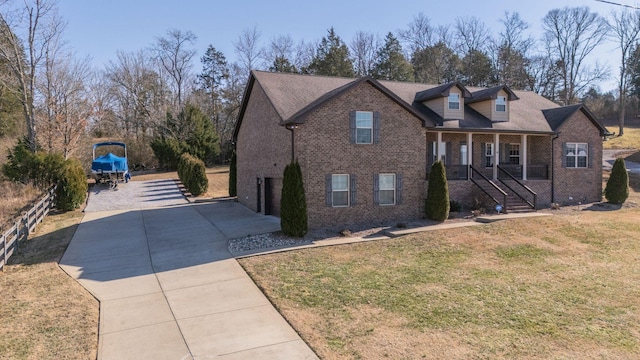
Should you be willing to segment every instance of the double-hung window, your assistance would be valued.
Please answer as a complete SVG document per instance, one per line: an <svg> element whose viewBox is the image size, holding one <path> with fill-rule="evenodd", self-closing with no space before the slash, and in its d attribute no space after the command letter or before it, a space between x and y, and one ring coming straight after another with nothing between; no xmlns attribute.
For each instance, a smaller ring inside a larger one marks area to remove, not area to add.
<svg viewBox="0 0 640 360"><path fill-rule="evenodd" d="M486 143L485 146L485 155L484 153L485 159L485 167L493 167L494 153L494 144L492 143Z"/></svg>
<svg viewBox="0 0 640 360"><path fill-rule="evenodd" d="M566 143L565 148L565 163L567 168L588 168L588 143Z"/></svg>
<svg viewBox="0 0 640 360"><path fill-rule="evenodd" d="M496 99L495 106L495 111L498 112L505 112L506 110L506 97L502 96L498 96Z"/></svg>
<svg viewBox="0 0 640 360"><path fill-rule="evenodd" d="M331 191L332 207L349 207L349 183L349 174L333 174L331 180Z"/></svg>
<svg viewBox="0 0 640 360"><path fill-rule="evenodd" d="M520 144L509 144L509 150L508 154L509 158L509 164L515 165L519 165L520 163Z"/></svg>
<svg viewBox="0 0 640 360"><path fill-rule="evenodd" d="M460 94L456 93L450 93L448 97L448 109L451 110L459 110L460 108Z"/></svg>
<svg viewBox="0 0 640 360"><path fill-rule="evenodd" d="M392 174L379 174L379 205L396 205L396 174L390 173Z"/></svg>
<svg viewBox="0 0 640 360"><path fill-rule="evenodd" d="M373 143L373 112L367 111L356 111L356 144L369 144Z"/></svg>

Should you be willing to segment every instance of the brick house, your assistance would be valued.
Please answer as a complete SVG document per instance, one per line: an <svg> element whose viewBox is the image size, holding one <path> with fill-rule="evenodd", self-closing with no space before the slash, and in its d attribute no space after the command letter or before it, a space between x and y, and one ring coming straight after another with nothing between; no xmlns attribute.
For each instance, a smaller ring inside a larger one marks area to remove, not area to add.
<svg viewBox="0 0 640 360"><path fill-rule="evenodd" d="M422 217L430 167L438 158L445 164L451 199L470 206L479 193L511 211L548 207L553 202L569 204L600 201L602 194L602 140L607 131L583 104L562 107L534 93L512 90L505 85L486 89L466 87L458 82L441 85L380 81L368 77L354 79L252 71L248 82L234 134L237 154L237 181L238 201L257 212L278 216L284 167L295 158L300 164L304 179L310 227L366 222L385 222Z"/></svg>

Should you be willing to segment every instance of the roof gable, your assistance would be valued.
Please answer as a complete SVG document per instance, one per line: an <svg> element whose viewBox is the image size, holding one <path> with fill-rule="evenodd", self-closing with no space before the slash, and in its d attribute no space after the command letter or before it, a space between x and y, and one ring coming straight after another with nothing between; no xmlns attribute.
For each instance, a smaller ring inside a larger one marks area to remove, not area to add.
<svg viewBox="0 0 640 360"><path fill-rule="evenodd" d="M542 110L543 113L552 130L557 131L564 123L567 120L577 112L582 111L589 120L599 129L602 136L609 134L609 132L588 109L584 104L576 104L572 105L549 109Z"/></svg>
<svg viewBox="0 0 640 360"><path fill-rule="evenodd" d="M507 100L510 101L518 100L519 98L508 86L504 85L500 85L491 88L479 90L472 93L470 98L466 99L465 103L469 104L489 100L495 100L501 90L505 91L507 94Z"/></svg>
<svg viewBox="0 0 640 360"><path fill-rule="evenodd" d="M470 97L471 93L467 89L466 87L459 82L450 82L452 83L445 84L429 89L421 91L416 93L414 100L417 102L422 102L434 99L436 98L447 97L449 96L450 91L454 86L460 89L464 98Z"/></svg>

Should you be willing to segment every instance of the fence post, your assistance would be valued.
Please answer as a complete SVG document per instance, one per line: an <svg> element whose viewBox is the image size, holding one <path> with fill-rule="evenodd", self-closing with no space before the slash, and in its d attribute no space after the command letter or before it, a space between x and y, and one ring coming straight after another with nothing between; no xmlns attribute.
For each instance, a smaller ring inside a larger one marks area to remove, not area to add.
<svg viewBox="0 0 640 360"><path fill-rule="evenodd" d="M7 263L7 251L6 236L5 238L4 234L0 234L0 239L2 240L4 255L3 259L2 272L6 271L5 270L5 267Z"/></svg>
<svg viewBox="0 0 640 360"><path fill-rule="evenodd" d="M16 220L15 224L16 230L16 245L15 247L17 253L19 249L20 233L20 220Z"/></svg>

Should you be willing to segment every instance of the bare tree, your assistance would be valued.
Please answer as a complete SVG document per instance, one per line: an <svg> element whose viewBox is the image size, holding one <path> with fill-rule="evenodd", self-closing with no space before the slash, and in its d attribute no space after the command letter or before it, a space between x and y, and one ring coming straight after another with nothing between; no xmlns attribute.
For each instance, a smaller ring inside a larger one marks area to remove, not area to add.
<svg viewBox="0 0 640 360"><path fill-rule="evenodd" d="M376 53L379 47L379 41L373 34L360 31L358 31L355 35L350 44L351 55L353 60L356 76L364 76L371 75L372 69L376 60Z"/></svg>
<svg viewBox="0 0 640 360"><path fill-rule="evenodd" d="M475 50L486 53L488 45L491 43L491 39L488 28L482 21L475 17L458 17L456 19L454 39L456 44L455 49L461 57Z"/></svg>
<svg viewBox="0 0 640 360"><path fill-rule="evenodd" d="M191 79L192 58L196 55L196 51L192 47L195 43L197 39L196 35L190 31L184 31L173 29L168 31L164 37L158 37L154 49L157 59L163 70L167 72L172 82L176 96L176 108L178 109L182 107L185 94L185 88Z"/></svg>
<svg viewBox="0 0 640 360"><path fill-rule="evenodd" d="M498 40L495 48L492 52L495 57L495 64L497 81L502 84L507 85L516 89L526 89L529 82L529 76L527 72L527 67L529 62L528 53L534 44L534 38L524 32L530 27L525 21L521 19L519 13L513 13L505 12L504 16L499 22L503 24L504 28L499 34Z"/></svg>
<svg viewBox="0 0 640 360"><path fill-rule="evenodd" d="M44 57L44 52L49 42L63 32L65 24L58 16L54 4L46 0L26 0L19 4L15 2L6 2L0 3L0 60L5 62L18 83L19 87L6 87L10 89L17 89L17 95L20 99L27 127L27 133L31 150L36 151L37 147L37 122L34 102L37 97L36 79ZM0 80L6 85L8 80L0 75Z"/></svg>
<svg viewBox="0 0 640 360"><path fill-rule="evenodd" d="M126 135L133 135L144 140L155 124L154 120L160 120L169 108L167 104L168 93L160 75L155 70L149 56L143 50L136 53L126 53L119 50L117 63L110 61L106 68L105 74L110 83L110 87L116 103L116 114L122 123L121 127Z"/></svg>
<svg viewBox="0 0 640 360"><path fill-rule="evenodd" d="M260 59L263 55L259 45L260 33L256 27L249 29L244 29L238 38L233 44L237 55L242 65L247 77L251 70L261 68Z"/></svg>
<svg viewBox="0 0 640 360"><path fill-rule="evenodd" d="M434 45L434 33L435 29L431 24L430 20L424 13L420 12L414 18L412 22L408 25L408 29L398 31L398 36L408 45L407 48L411 54L415 53L428 47Z"/></svg>
<svg viewBox="0 0 640 360"><path fill-rule="evenodd" d="M556 9L549 11L543 19L544 38L548 56L557 61L560 67L561 85L560 101L565 105L573 103L577 100L579 94L594 82L608 77L608 72L596 63L592 69L585 64L587 56L607 37L608 27L606 21L596 13L590 11L588 7L578 7L572 8L566 7L562 9Z"/></svg>
<svg viewBox="0 0 640 360"><path fill-rule="evenodd" d="M50 74L51 78L47 77L47 82L52 84L52 99L47 104L47 112L52 116L50 120L51 132L47 137L53 139L54 146L51 150L61 152L66 159L75 152L85 135L92 109L90 98L86 84L91 74L88 58L76 60L69 55L56 61Z"/></svg>
<svg viewBox="0 0 640 360"><path fill-rule="evenodd" d="M619 129L618 136L624 135L625 113L626 101L629 88L630 73L629 68L629 58L633 49L634 44L636 44L640 33L640 18L637 11L631 11L627 9L611 12L611 20L608 24L612 35L616 40L621 52L621 62L619 70L618 87L619 96L618 99L618 121Z"/></svg>
<svg viewBox="0 0 640 360"><path fill-rule="evenodd" d="M286 59L290 62L292 62L295 55L295 43L293 39L290 35L281 35L273 38L269 43L269 44L261 53L265 63L271 65L275 63L277 59Z"/></svg>

